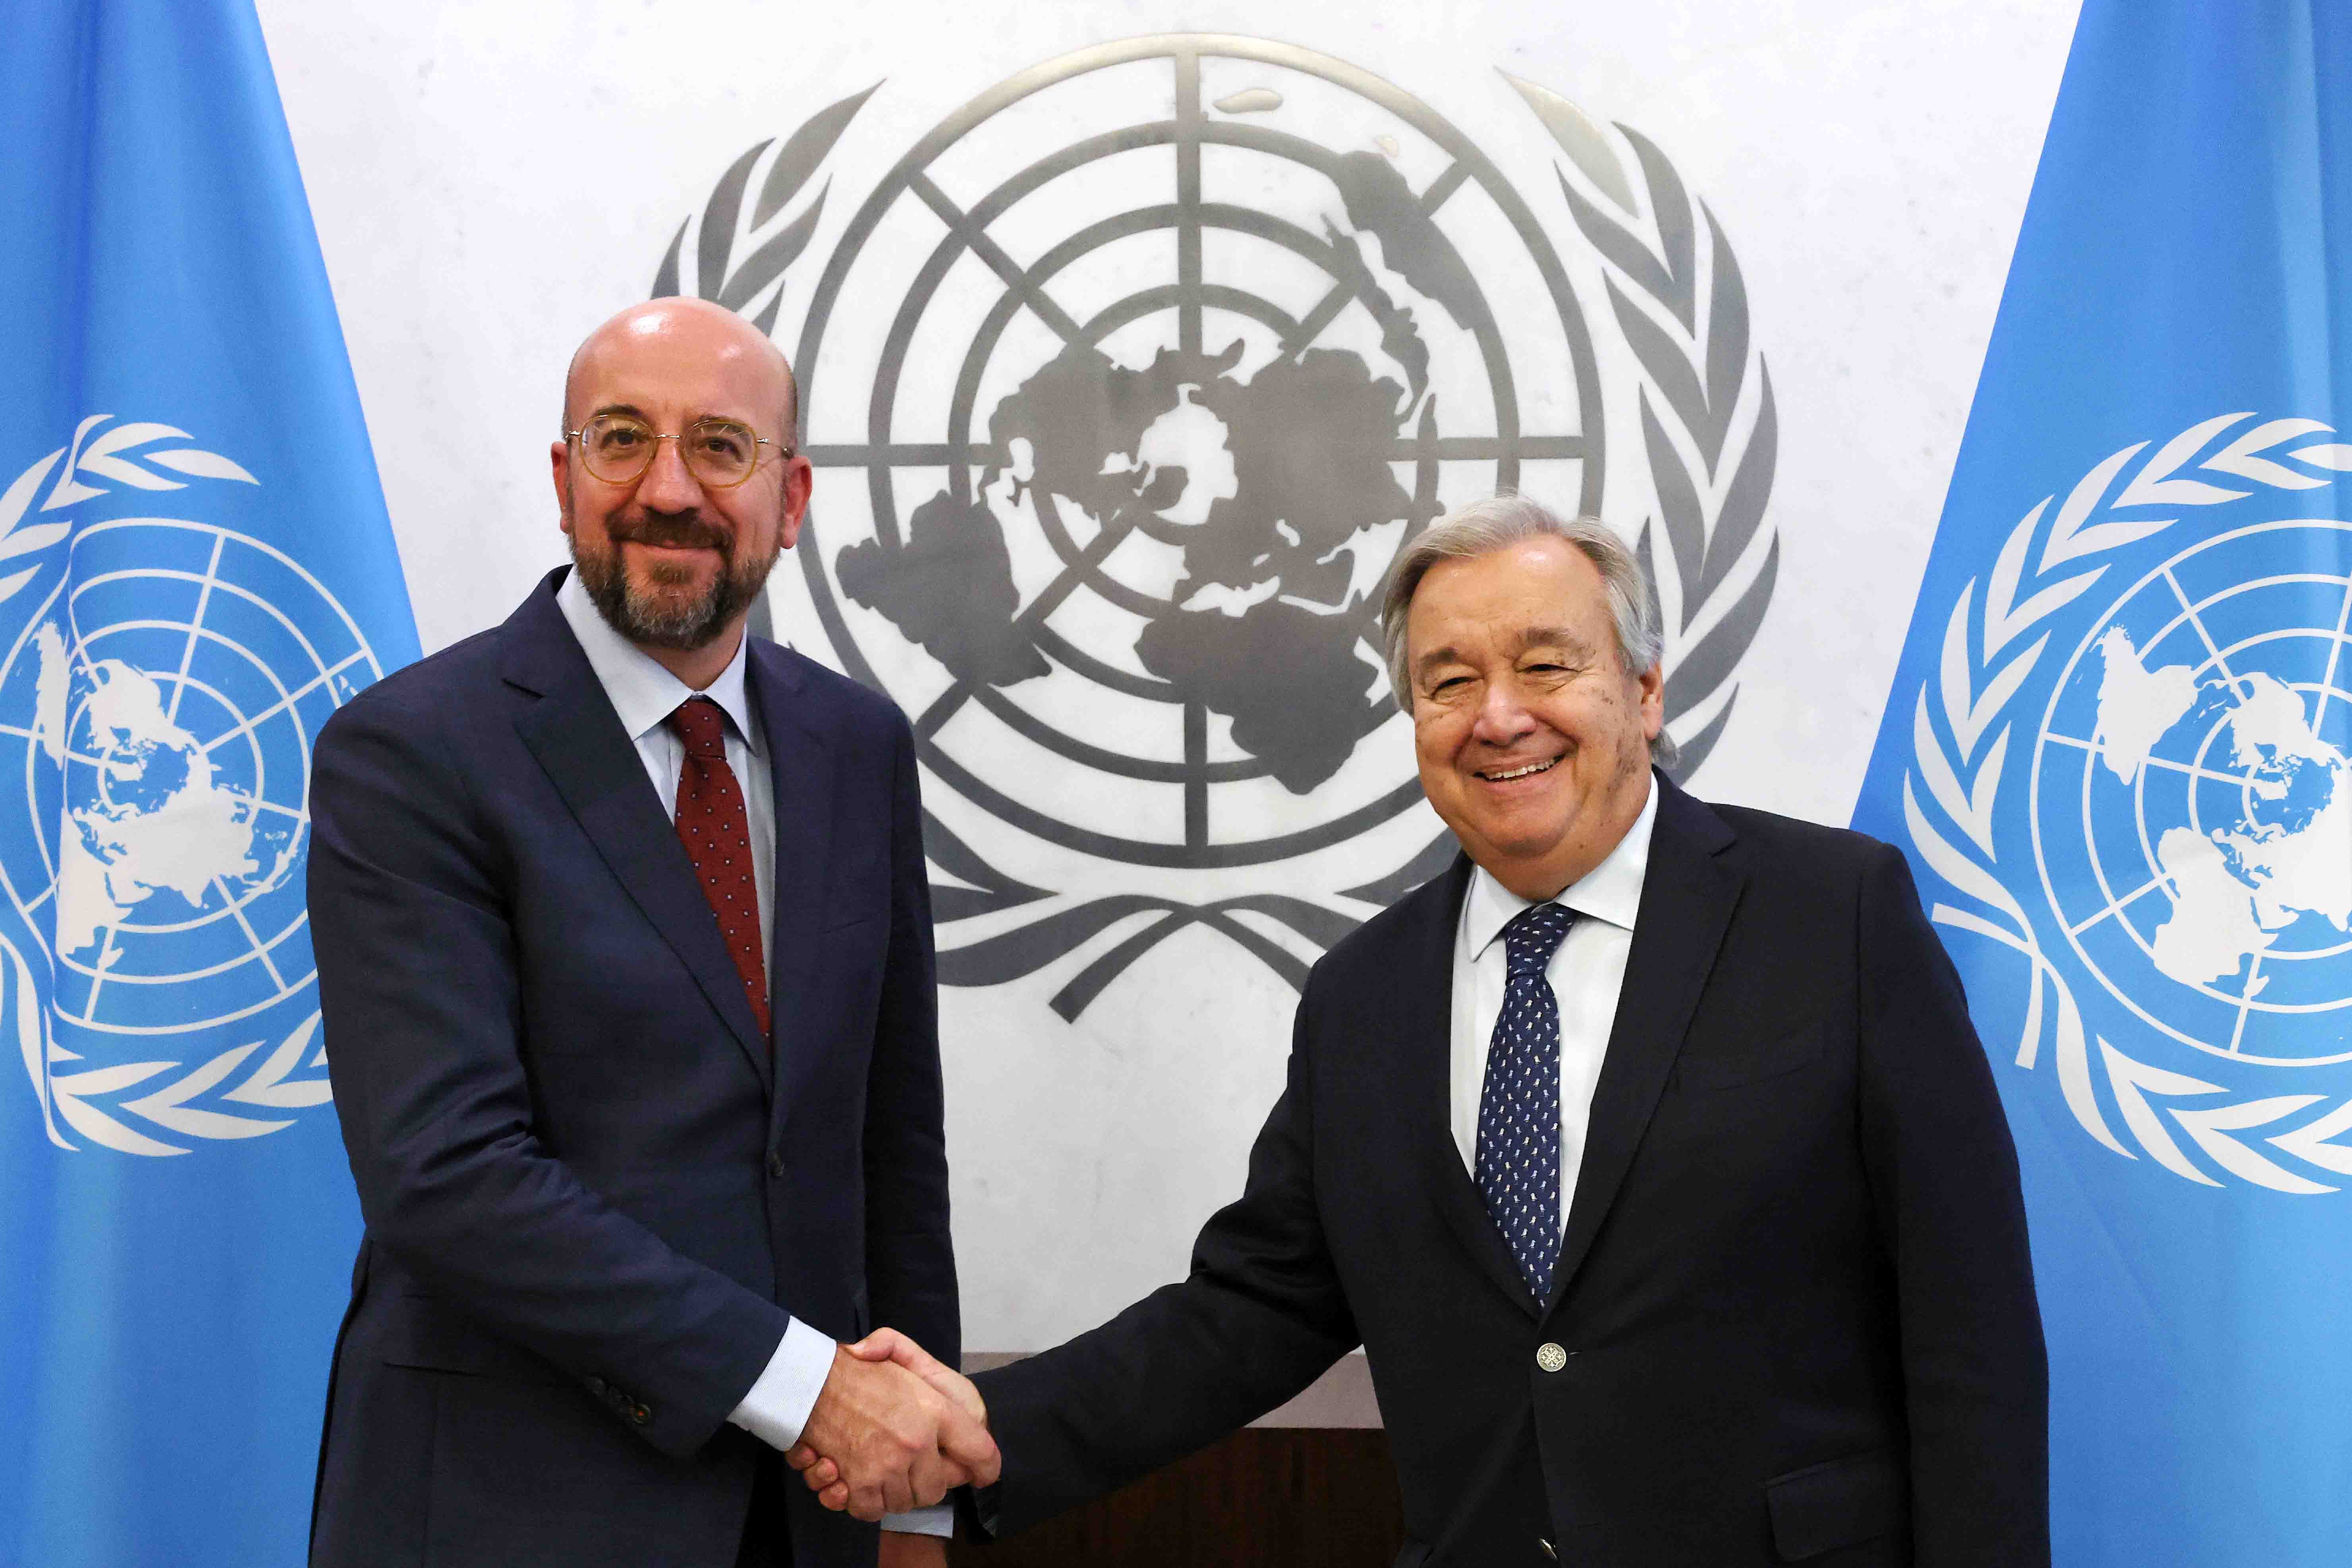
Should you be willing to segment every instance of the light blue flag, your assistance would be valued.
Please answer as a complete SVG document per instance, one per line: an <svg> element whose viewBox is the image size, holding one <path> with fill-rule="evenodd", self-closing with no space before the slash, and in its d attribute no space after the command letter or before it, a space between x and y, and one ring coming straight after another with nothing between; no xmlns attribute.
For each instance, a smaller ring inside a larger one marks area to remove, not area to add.
<svg viewBox="0 0 2352 1568"><path fill-rule="evenodd" d="M1905 848L1967 986L2020 1145L2053 1369L2053 1524L2063 1566L2336 1568L2352 1562L2352 13L2330 0L2089 0L2083 12L1948 498L1854 822Z"/></svg>
<svg viewBox="0 0 2352 1568"><path fill-rule="evenodd" d="M410 609L335 312L252 0L84 0L14 7L0 63L0 353L10 412L0 424L0 1563L52 1568L251 1568L301 1561L328 1364L359 1226L330 1099L303 895L309 755L322 722L355 691L417 653Z"/></svg>

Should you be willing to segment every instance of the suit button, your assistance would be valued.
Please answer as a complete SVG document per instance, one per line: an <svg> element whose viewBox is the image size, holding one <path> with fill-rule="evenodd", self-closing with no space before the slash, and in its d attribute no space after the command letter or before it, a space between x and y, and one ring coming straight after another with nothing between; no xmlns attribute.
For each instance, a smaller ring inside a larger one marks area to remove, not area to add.
<svg viewBox="0 0 2352 1568"><path fill-rule="evenodd" d="M586 1385L592 1393L600 1398L605 1396L608 1386L603 1379L593 1376L587 1379Z"/></svg>
<svg viewBox="0 0 2352 1568"><path fill-rule="evenodd" d="M782 1180L785 1174L785 1163L781 1153L772 1153L769 1157L767 1165L768 1173L773 1179Z"/></svg>
<svg viewBox="0 0 2352 1568"><path fill-rule="evenodd" d="M1539 1347L1536 1354L1537 1364L1545 1373L1557 1373L1564 1367L1569 1358L1569 1353L1557 1343L1546 1343Z"/></svg>
<svg viewBox="0 0 2352 1568"><path fill-rule="evenodd" d="M652 1414L648 1406L642 1404L635 1404L629 1409L629 1416L633 1423L641 1427L646 1425L650 1421Z"/></svg>

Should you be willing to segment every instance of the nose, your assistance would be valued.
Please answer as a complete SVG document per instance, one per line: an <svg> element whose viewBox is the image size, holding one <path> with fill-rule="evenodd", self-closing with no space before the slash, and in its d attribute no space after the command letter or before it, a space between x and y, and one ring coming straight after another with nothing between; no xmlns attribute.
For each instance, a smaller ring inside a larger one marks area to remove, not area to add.
<svg viewBox="0 0 2352 1568"><path fill-rule="evenodd" d="M1473 734L1476 740L1498 747L1508 747L1532 732L1536 721L1518 697L1516 683L1507 678L1488 681L1475 716Z"/></svg>
<svg viewBox="0 0 2352 1568"><path fill-rule="evenodd" d="M677 440L657 440L652 461L639 481L636 495L641 505L653 512L681 513L696 509L703 498L702 489L684 461Z"/></svg>

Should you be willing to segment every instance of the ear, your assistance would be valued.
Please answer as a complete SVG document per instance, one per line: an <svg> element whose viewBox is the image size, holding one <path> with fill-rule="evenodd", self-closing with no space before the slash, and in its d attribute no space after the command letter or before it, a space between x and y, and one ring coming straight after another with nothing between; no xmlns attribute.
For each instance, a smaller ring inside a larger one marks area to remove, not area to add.
<svg viewBox="0 0 2352 1568"><path fill-rule="evenodd" d="M812 463L804 454L796 453L785 463L782 477L782 511L779 532L779 549L789 549L794 547L802 530L813 489L814 471Z"/></svg>
<svg viewBox="0 0 2352 1568"><path fill-rule="evenodd" d="M1664 676L1662 661L1655 661L1647 672L1636 680L1640 694L1640 706L1645 738L1654 742L1664 727L1663 705Z"/></svg>
<svg viewBox="0 0 2352 1568"><path fill-rule="evenodd" d="M551 478L559 513L559 527L568 535L572 529L569 501L570 442L566 437L552 443L551 448Z"/></svg>

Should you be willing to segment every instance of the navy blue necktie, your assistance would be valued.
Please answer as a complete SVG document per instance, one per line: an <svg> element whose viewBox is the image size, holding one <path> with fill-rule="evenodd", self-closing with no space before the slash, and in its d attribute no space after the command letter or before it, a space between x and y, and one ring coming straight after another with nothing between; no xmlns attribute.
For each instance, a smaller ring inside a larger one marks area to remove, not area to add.
<svg viewBox="0 0 2352 1568"><path fill-rule="evenodd" d="M1490 1045L1477 1124L1475 1178L1485 1203L1537 1301L1546 1301L1560 1241L1559 1019L1558 1002L1545 971L1575 918L1574 912L1553 904L1539 904L1518 914L1504 928L1508 978Z"/></svg>

